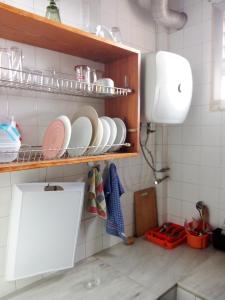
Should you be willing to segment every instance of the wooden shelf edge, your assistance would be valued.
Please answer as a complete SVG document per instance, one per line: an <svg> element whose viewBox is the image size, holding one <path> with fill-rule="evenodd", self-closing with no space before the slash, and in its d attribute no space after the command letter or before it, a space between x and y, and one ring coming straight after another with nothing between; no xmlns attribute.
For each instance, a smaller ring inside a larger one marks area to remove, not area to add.
<svg viewBox="0 0 225 300"><path fill-rule="evenodd" d="M108 40L74 27L59 23L33 13L28 12L0 2L0 37L3 38L44 48L90 59L104 62L110 61L110 58L114 59L140 53L140 51L131 47ZM73 50L77 44L80 44L83 51ZM82 47L88 42L87 48ZM101 51L100 48L104 48L104 52ZM106 50L108 54L103 55ZM85 49L90 47L94 49Z"/></svg>
<svg viewBox="0 0 225 300"><path fill-rule="evenodd" d="M91 156L72 158L62 159L31 162L18 163L14 163L0 164L0 173L11 172L27 170L52 167L57 166L59 166L77 164L92 162L111 160L135 157L139 155L139 153L135 152L133 153L114 153L103 155L95 156Z"/></svg>

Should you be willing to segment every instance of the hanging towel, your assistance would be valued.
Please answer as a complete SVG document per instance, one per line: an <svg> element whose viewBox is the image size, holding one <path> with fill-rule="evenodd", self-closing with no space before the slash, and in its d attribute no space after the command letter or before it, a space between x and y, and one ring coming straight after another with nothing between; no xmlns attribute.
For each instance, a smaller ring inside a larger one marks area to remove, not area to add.
<svg viewBox="0 0 225 300"><path fill-rule="evenodd" d="M124 231L124 222L123 217L120 200L120 196L124 193L124 190L117 173L116 165L113 163L111 163L109 168L108 175L105 182L104 188L107 208L107 212L108 216L106 224L106 232L112 235L117 236L125 240L127 239L125 234Z"/></svg>
<svg viewBox="0 0 225 300"><path fill-rule="evenodd" d="M100 172L98 167L94 167L89 171L88 176L88 184L89 182L88 188L87 209L88 212L98 216L103 219L106 219L107 217L106 209L106 205L103 187L103 180Z"/></svg>

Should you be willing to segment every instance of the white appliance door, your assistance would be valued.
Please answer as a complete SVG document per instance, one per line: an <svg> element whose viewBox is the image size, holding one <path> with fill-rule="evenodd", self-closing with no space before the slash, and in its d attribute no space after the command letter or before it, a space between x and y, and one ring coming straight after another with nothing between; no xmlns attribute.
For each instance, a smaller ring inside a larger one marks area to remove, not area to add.
<svg viewBox="0 0 225 300"><path fill-rule="evenodd" d="M65 190L59 191L44 191L45 183L31 183L27 184L19 184L14 187L10 219L8 239L6 270L6 280L15 280L49 272L65 269L73 267L79 227L81 218L84 194L84 183L51 183L51 185L60 185Z"/></svg>

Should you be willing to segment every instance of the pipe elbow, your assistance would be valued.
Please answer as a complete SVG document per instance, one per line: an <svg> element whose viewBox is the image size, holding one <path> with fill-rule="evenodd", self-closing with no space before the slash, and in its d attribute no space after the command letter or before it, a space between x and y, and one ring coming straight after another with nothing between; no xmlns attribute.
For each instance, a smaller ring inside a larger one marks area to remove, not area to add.
<svg viewBox="0 0 225 300"><path fill-rule="evenodd" d="M152 15L155 22L160 24L168 28L171 28L179 30L183 28L185 25L187 21L187 15L183 12L179 12L172 10L168 8L168 0L152 0Z"/></svg>

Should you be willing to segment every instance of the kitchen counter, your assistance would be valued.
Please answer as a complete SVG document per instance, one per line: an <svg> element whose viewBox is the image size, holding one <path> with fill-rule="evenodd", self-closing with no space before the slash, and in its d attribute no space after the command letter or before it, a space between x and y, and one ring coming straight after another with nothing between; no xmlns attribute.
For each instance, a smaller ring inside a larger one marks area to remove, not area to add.
<svg viewBox="0 0 225 300"><path fill-rule="evenodd" d="M70 300L74 299L79 300L100 299L109 300L113 299L128 300L132 299L149 300L155 300L176 284L189 291L208 300L225 300L225 253L218 252L211 248L203 250L196 250L183 245L173 250L166 250L147 242L142 239L138 239L134 245L130 246L119 244L79 263L75 268L64 272L59 272L15 293L1 299L16 300ZM99 286L92 289L86 289L86 283L92 274L99 274L102 283Z"/></svg>
<svg viewBox="0 0 225 300"><path fill-rule="evenodd" d="M225 300L225 253L215 251L214 255L210 256L210 258L201 264L187 275L183 280L179 280L178 283L179 286L202 298L202 299L213 300Z"/></svg>

